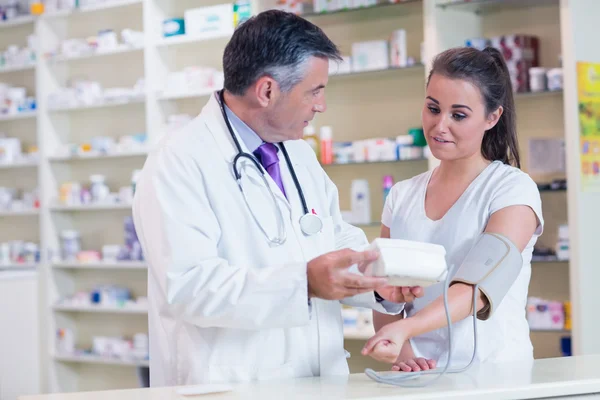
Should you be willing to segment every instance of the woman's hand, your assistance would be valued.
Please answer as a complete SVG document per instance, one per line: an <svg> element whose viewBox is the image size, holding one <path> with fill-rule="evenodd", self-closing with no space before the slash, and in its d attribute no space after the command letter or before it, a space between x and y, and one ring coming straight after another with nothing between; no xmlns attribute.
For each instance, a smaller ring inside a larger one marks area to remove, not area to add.
<svg viewBox="0 0 600 400"><path fill-rule="evenodd" d="M416 298L420 298L424 295L424 291L422 287L418 286L412 287L385 286L380 288L376 289L377 293L383 298L388 301L395 303L404 303L413 302Z"/></svg>
<svg viewBox="0 0 600 400"><path fill-rule="evenodd" d="M372 337L367 342L361 351L362 355L367 355L379 361L391 364L394 364L398 359L405 343L409 338L407 329L405 329L405 325L406 320L403 319L396 322L385 325Z"/></svg>
<svg viewBox="0 0 600 400"><path fill-rule="evenodd" d="M392 371L415 372L424 371L436 368L436 360L421 358L416 356L409 341L409 332L407 320L401 320L382 327L365 345L362 351L362 355L368 355L377 360L391 364L393 364Z"/></svg>
<svg viewBox="0 0 600 400"><path fill-rule="evenodd" d="M417 357L405 359L401 355L392 367L392 371L413 372L425 371L436 368L436 361L431 359L419 358L415 358ZM410 346L409 341L406 345Z"/></svg>

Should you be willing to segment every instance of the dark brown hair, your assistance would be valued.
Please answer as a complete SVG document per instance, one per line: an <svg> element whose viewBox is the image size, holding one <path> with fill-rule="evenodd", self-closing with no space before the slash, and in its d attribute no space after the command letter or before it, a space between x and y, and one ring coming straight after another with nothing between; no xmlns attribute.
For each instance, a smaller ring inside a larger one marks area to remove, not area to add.
<svg viewBox="0 0 600 400"><path fill-rule="evenodd" d="M438 74L448 78L466 80L479 88L484 101L487 115L502 106L503 112L496 125L484 134L481 151L484 158L490 161L498 160L510 165L520 168L519 148L516 130L516 117L512 85L507 66L502 55L497 49L488 47L483 50L467 47L448 49L440 54L434 59L433 65L427 81L428 85L433 74Z"/></svg>

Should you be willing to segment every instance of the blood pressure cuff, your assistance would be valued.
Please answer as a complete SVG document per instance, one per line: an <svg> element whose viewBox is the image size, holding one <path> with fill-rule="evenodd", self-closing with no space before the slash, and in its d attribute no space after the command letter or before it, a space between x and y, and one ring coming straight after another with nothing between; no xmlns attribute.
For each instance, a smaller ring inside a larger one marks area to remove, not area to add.
<svg viewBox="0 0 600 400"><path fill-rule="evenodd" d="M477 284L482 293L488 299L488 304L478 312L478 319L485 320L489 318L501 303L503 299L517 278L521 270L523 262L521 253L512 241L501 235L493 233L483 233L467 255L462 264L453 278L452 283L460 282L472 285Z"/></svg>

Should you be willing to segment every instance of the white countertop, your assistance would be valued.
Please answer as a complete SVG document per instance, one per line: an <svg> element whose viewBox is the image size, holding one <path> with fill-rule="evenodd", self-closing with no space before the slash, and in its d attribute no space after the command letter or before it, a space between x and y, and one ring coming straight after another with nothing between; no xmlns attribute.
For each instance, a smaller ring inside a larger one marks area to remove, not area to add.
<svg viewBox="0 0 600 400"><path fill-rule="evenodd" d="M191 399L214 400L249 399L271 400L338 399L386 400L391 399L481 399L487 400L544 398L596 393L600 393L600 355L584 356L537 360L531 364L486 364L479 366L475 365L466 373L446 375L429 387L410 389L379 384L371 380L365 374L355 374L339 377L305 378L290 380L234 385L230 392L209 395L185 396L177 394L177 388L140 389L32 396L21 397L20 400L176 400ZM420 379L433 379L429 376Z"/></svg>

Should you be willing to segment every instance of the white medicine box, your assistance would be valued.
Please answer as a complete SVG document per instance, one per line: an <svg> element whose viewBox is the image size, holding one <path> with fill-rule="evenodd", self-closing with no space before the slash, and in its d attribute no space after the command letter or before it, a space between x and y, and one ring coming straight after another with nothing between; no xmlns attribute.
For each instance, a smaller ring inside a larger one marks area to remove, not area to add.
<svg viewBox="0 0 600 400"><path fill-rule="evenodd" d="M377 40L375 41L369 41L353 43L352 48L352 70L356 72L374 70L380 70L389 68L389 48L387 40Z"/></svg>
<svg viewBox="0 0 600 400"><path fill-rule="evenodd" d="M207 38L231 35L234 31L233 6L231 3L185 10L184 15L185 25L186 31L186 35L202 38Z"/></svg>

